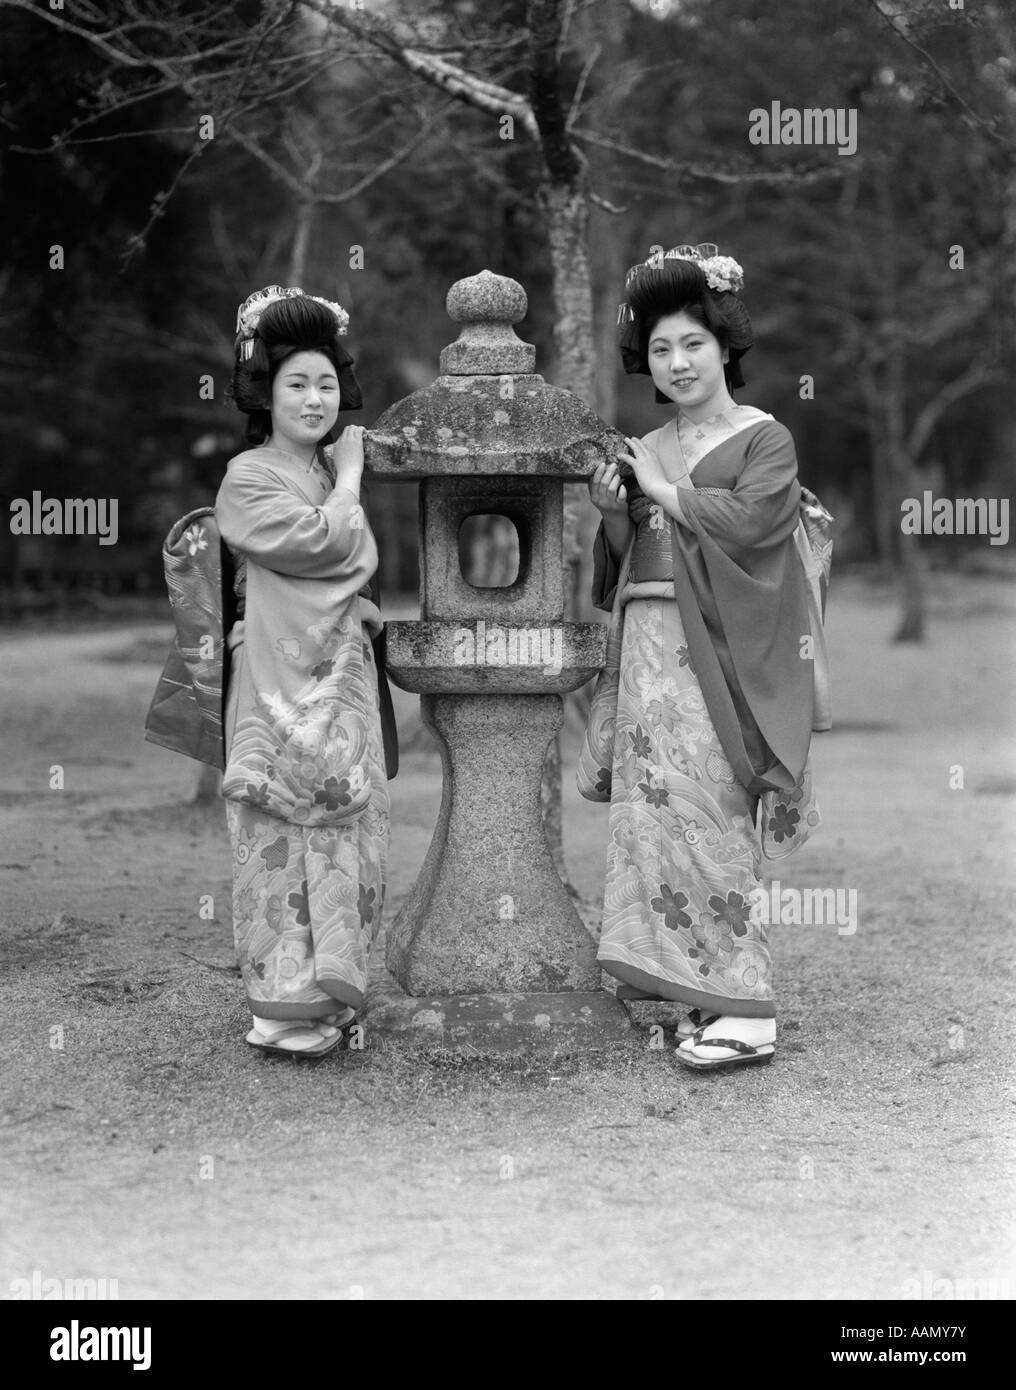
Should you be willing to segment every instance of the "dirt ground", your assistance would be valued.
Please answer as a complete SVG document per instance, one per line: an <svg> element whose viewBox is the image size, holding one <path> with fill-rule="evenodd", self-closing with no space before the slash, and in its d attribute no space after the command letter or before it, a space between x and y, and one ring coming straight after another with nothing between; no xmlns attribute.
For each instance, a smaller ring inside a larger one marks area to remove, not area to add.
<svg viewBox="0 0 1016 1390"><path fill-rule="evenodd" d="M3 636L0 840L3 934L0 1299L19 1277L117 1279L122 1298L901 1298L927 1280L978 1280L984 1293L1013 1288L1012 1005L1015 777L1016 582L936 577L930 642L921 647L893 646L894 596L858 577L838 579L829 615L837 727L812 745L825 827L796 857L775 867L783 886L856 889L857 932L791 925L773 931L779 1002L779 1051L773 1066L721 1076L689 1076L643 1032L604 1054L502 1059L367 1048L304 1065L251 1050L230 938L228 845L221 806L187 807L197 765L142 742L141 727L170 628L155 623ZM427 848L439 797L439 759L427 746L409 754L393 787L391 914L407 893ZM566 850L573 881L591 902L601 890L606 808L583 803L572 789L571 760L566 775ZM398 695L401 723L413 730L416 698ZM64 767L64 790L49 789L52 765ZM198 915L202 896L212 895L213 920Z"/></svg>

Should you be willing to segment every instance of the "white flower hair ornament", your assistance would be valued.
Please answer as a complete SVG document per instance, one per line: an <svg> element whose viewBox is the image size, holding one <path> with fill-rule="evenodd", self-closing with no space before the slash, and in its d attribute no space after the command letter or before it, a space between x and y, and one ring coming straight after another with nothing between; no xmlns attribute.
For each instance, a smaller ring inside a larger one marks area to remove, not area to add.
<svg viewBox="0 0 1016 1390"><path fill-rule="evenodd" d="M744 272L739 263L731 257L716 255L699 261L710 288L719 291L739 292L744 286Z"/></svg>
<svg viewBox="0 0 1016 1390"><path fill-rule="evenodd" d="M718 247L712 243L701 243L696 246L682 244L665 252L657 251L643 262L630 267L626 273L625 284L627 289L637 275L645 269L658 270L663 269L667 261L678 259L690 261L696 264L702 269L709 287L716 292L726 292L739 293L744 285L744 270L733 257L718 254ZM619 322L625 321L623 317L619 312ZM622 310L628 306L622 305Z"/></svg>
<svg viewBox="0 0 1016 1390"><path fill-rule="evenodd" d="M236 325L237 349L242 360L249 360L253 352L255 335L262 313L271 304L287 298L298 297L309 298L331 310L336 318L336 333L341 336L348 332L349 314L338 303L316 296L308 295L299 287L286 287L271 285L252 293L238 308Z"/></svg>

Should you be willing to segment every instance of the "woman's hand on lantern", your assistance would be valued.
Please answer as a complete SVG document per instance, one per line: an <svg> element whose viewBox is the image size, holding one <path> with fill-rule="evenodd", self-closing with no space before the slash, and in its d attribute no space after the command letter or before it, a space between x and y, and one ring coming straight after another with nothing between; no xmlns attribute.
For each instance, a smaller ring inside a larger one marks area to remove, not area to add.
<svg viewBox="0 0 1016 1390"><path fill-rule="evenodd" d="M629 451L619 453L618 460L629 464L634 472L640 488L651 499L658 500L657 495L662 489L668 489L668 483L657 457L640 439L633 437L624 437Z"/></svg>
<svg viewBox="0 0 1016 1390"><path fill-rule="evenodd" d="M364 466L364 450L363 445L364 427L359 425L346 425L334 446L332 455L336 473L336 487L345 487L358 495Z"/></svg>
<svg viewBox="0 0 1016 1390"><path fill-rule="evenodd" d="M588 482L589 493L591 501L605 519L628 521L627 502L627 492L622 482L616 461L604 461L599 464Z"/></svg>

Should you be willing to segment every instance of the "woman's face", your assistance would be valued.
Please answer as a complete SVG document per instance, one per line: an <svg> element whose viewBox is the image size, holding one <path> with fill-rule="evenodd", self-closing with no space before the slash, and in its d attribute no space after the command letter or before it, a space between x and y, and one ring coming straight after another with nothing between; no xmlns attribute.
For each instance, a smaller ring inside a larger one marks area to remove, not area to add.
<svg viewBox="0 0 1016 1390"><path fill-rule="evenodd" d="M698 319L683 311L661 318L651 331L648 346L648 361L652 378L659 391L696 419L704 419L730 402L723 367L729 355L716 338Z"/></svg>
<svg viewBox="0 0 1016 1390"><path fill-rule="evenodd" d="M271 401L272 437L275 442L289 447L297 454L310 456L317 443L335 424L340 404L339 382L333 365L327 356L317 351L302 351L292 355L282 363L273 381Z"/></svg>

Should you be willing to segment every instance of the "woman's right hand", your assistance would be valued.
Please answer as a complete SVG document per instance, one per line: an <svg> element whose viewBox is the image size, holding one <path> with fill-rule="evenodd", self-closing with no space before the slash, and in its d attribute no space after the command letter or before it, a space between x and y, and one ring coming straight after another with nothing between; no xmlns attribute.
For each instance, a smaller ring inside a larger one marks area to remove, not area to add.
<svg viewBox="0 0 1016 1390"><path fill-rule="evenodd" d="M332 456L336 474L336 486L343 486L358 493L364 467L363 426L350 424L346 426L333 447Z"/></svg>
<svg viewBox="0 0 1016 1390"><path fill-rule="evenodd" d="M622 482L618 465L615 460L600 462L588 483L590 499L606 521L628 521L627 490Z"/></svg>

